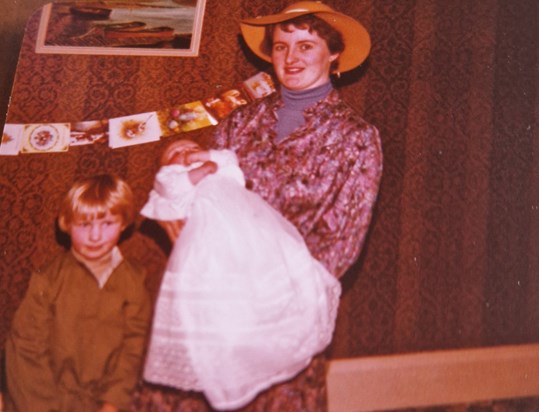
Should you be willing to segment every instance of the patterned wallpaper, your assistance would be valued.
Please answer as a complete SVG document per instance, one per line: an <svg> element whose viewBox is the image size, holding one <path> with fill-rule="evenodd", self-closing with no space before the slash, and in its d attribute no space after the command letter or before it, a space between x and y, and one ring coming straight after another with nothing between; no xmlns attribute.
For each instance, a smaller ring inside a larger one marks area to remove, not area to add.
<svg viewBox="0 0 539 412"><path fill-rule="evenodd" d="M338 81L345 97L370 122L378 126L384 143L385 169L374 220L362 256L343 279L344 291L331 357L341 357L532 342L539 341L539 53L539 3L534 0L472 2L465 0L334 0L327 3L360 19L372 34L373 48L367 63ZM33 53L40 11L30 18L23 42L7 119L11 123L60 122L100 119L152 111L208 96L268 68L246 50L239 36L239 18L270 13L287 5L289 1L239 0L207 0L199 58L162 57L49 55ZM46 262L65 243L53 224L60 198L75 178L109 170L125 177L134 188L139 208L147 198L157 166L157 160L167 141L111 150L104 145L80 146L63 153L4 156L0 157L0 341L2 346L14 312L23 295L32 269ZM155 292L169 246L162 232L152 223L139 219L130 237L121 244L125 253L142 261L149 268L149 284ZM203 141L211 134L211 127L182 135Z"/></svg>

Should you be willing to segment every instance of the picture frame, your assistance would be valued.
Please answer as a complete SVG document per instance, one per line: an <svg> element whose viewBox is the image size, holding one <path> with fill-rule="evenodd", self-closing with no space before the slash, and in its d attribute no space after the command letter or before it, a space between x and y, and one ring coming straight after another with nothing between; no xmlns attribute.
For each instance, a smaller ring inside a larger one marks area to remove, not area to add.
<svg viewBox="0 0 539 412"><path fill-rule="evenodd" d="M96 2L65 1L49 3L43 6L36 42L36 53L61 54L111 55L150 56L198 56L206 0L142 0L137 2L125 0L108 0Z"/></svg>

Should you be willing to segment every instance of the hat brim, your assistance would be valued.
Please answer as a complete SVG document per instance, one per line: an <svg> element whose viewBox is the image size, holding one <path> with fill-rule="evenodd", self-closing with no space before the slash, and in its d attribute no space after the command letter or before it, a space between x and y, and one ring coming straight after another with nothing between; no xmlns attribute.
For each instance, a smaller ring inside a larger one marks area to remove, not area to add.
<svg viewBox="0 0 539 412"><path fill-rule="evenodd" d="M242 20L240 24L241 31L247 45L257 56L266 61L271 62L271 56L262 50L262 45L265 33L265 26L272 24L281 23L303 15L313 14L326 22L342 34L345 47L339 58L339 64L338 71L343 72L351 70L365 61L371 49L371 42L369 34L363 25L353 18L344 14L332 11L320 11L316 12L308 11L299 11L272 15Z"/></svg>

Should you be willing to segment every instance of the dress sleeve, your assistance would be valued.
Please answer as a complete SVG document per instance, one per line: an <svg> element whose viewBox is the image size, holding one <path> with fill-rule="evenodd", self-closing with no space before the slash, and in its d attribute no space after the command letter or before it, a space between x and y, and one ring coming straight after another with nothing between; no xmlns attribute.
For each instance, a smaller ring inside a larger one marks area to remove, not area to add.
<svg viewBox="0 0 539 412"><path fill-rule="evenodd" d="M6 344L6 369L8 388L11 399L15 405L17 410L23 411L42 410L58 410L58 397L51 364L51 354L52 346L51 333L53 326L52 291L46 273L36 272L32 275L28 289L24 298L15 315Z"/></svg>
<svg viewBox="0 0 539 412"><path fill-rule="evenodd" d="M183 219L187 217L194 197L194 187L188 177L188 172L189 168L179 165L168 165L161 168L156 175L153 187L149 194L148 200L140 212L144 216L153 219L168 221L172 220Z"/></svg>
<svg viewBox="0 0 539 412"><path fill-rule="evenodd" d="M135 276L129 278L133 280L125 287L128 288L127 299L124 306L124 321L123 344L116 367L105 379L103 383L105 390L100 400L114 405L122 410L128 409L133 391L140 377L151 318L151 304L149 294L145 286L145 271L141 268L129 264L130 269L135 271Z"/></svg>
<svg viewBox="0 0 539 412"><path fill-rule="evenodd" d="M372 216L372 211L378 192L382 170L382 152L378 129L373 126L369 126L359 131L359 137L354 154L347 163L351 166L347 169L344 179L338 183L338 187L331 187L332 196L328 196L327 201L320 210L317 221L312 230L304 235L307 245L312 245L313 255L324 264L329 271L337 277L341 277L358 257L362 248Z"/></svg>
<svg viewBox="0 0 539 412"><path fill-rule="evenodd" d="M210 143L211 149L215 149L217 150L230 148L230 138L234 133L235 118L238 112L236 111L221 121L217 126L213 134L213 138Z"/></svg>

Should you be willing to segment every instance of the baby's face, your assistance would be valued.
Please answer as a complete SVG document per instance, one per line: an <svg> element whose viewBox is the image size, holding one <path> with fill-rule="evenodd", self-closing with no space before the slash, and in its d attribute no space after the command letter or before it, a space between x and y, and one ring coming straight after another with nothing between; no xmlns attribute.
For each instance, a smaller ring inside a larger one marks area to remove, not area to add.
<svg viewBox="0 0 539 412"><path fill-rule="evenodd" d="M187 141L183 142L178 142L178 144L175 148L175 152L170 159L169 164L188 165L186 159L189 154L201 151L201 147L197 144L191 141Z"/></svg>

